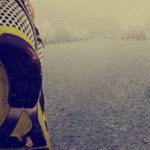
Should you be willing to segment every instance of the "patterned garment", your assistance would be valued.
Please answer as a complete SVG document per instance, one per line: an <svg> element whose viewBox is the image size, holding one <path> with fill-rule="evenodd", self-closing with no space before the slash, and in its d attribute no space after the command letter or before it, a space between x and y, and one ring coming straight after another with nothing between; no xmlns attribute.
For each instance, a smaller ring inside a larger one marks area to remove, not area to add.
<svg viewBox="0 0 150 150"><path fill-rule="evenodd" d="M44 47L38 29L36 28L32 18L28 3L21 0L0 0L0 80L0 107L1 111L0 118L0 148L22 148L26 147L38 149L50 149L50 145L48 132L46 123L45 114L45 106L43 93L42 88L42 63L43 49Z"/></svg>

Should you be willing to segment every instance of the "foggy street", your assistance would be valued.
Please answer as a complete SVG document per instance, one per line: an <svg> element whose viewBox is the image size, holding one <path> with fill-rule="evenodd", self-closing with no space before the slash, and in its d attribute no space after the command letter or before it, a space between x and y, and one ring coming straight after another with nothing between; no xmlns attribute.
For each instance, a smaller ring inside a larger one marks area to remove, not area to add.
<svg viewBox="0 0 150 150"><path fill-rule="evenodd" d="M44 90L47 103L46 105L47 109L48 124L52 141L53 150L149 150L150 146L150 40L140 41L135 40L123 41L119 39L94 39L87 41L53 44L46 46L44 54L45 55L44 62Z"/></svg>

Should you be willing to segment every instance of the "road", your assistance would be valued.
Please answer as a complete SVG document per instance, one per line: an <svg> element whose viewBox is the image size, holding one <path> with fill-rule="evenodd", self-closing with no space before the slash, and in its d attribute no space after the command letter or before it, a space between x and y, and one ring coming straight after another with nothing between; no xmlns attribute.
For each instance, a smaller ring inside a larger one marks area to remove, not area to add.
<svg viewBox="0 0 150 150"><path fill-rule="evenodd" d="M96 39L88 41L57 44L46 46L44 62L44 89L47 105L48 124L52 140L53 150L150 150L150 41L122 41L117 39L113 40Z"/></svg>

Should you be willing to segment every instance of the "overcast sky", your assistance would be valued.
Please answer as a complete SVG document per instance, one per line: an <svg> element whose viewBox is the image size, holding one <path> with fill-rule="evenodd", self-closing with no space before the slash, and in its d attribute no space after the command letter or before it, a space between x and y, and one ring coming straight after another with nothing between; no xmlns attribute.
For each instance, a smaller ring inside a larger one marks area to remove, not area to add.
<svg viewBox="0 0 150 150"><path fill-rule="evenodd" d="M92 22L93 23L97 24L98 20L101 18L112 18L116 20L122 25L143 24L143 22L149 18L150 18L150 0L32 0L33 3L36 9L37 19L43 19L52 21L55 20L63 19L67 19L71 21L77 22L82 24L83 22L87 23L87 24Z"/></svg>

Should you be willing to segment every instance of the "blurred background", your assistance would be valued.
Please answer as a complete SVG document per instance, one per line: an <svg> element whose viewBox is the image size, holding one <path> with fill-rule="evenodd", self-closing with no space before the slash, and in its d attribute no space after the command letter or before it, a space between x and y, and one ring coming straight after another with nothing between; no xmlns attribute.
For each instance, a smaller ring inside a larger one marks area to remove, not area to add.
<svg viewBox="0 0 150 150"><path fill-rule="evenodd" d="M35 6L36 10L36 17L37 15L36 21L40 28L46 42L61 42L79 40L85 40L93 38L118 38L122 37L125 32L129 32L126 34L134 34L133 31L138 36L138 32L140 32L139 34L146 34L146 37L149 38L150 27L150 19L149 12L150 2L146 0L112 0L114 1L106 0L92 0L94 1L88 0L58 0L44 0L44 2L39 0L32 0ZM127 35L130 36L132 35Z"/></svg>
<svg viewBox="0 0 150 150"><path fill-rule="evenodd" d="M44 90L46 101L47 120L51 138L53 150L150 150L150 1L146 0L32 0L36 10L36 23L40 30L45 44L44 57Z"/></svg>

